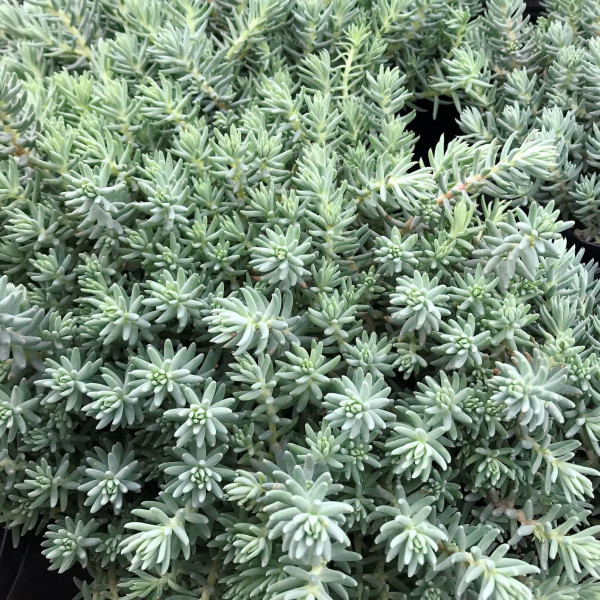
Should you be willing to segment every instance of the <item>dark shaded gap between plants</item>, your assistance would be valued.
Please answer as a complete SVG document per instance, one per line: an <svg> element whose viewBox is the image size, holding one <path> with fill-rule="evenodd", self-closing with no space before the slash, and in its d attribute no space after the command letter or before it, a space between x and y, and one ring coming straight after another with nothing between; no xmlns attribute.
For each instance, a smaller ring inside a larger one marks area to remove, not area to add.
<svg viewBox="0 0 600 600"><path fill-rule="evenodd" d="M29 533L23 536L17 548L13 546L11 533L5 529L0 535L0 600L30 600L34 598L44 598L44 600L70 600L76 596L78 589L74 582L74 578L89 580L88 572L77 564L66 572L61 574L47 569L51 565L42 554L41 544L43 537Z"/></svg>

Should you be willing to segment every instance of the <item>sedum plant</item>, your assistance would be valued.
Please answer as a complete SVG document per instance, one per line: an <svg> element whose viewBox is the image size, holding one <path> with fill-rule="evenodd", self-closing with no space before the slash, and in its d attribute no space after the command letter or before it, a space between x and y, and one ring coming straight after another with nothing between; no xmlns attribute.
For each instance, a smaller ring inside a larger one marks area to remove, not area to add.
<svg viewBox="0 0 600 600"><path fill-rule="evenodd" d="M520 201L524 203L554 201L564 217L575 220L577 235L584 240L600 243L600 131L598 127L600 58L600 7L595 0L542 0L543 13L533 24L524 13L525 3L520 0L503 0L490 3L485 15L481 15L482 22L478 38L482 45L477 49L473 88L481 90L478 94L471 93L468 106L461 114L460 125L468 140L486 142L494 139L519 145L536 130L543 130L556 141L559 158L550 178L541 185L526 184L523 188Z"/></svg>
<svg viewBox="0 0 600 600"><path fill-rule="evenodd" d="M144 0L3 0L0 9L0 518L16 543L30 531L41 533L49 568L65 572L78 563L90 576L79 583L81 599L368 600L523 600L600 598L600 548L597 495L600 478L600 284L594 280L594 268L562 240L572 187L566 175L584 165L582 136L596 131L576 104L594 93L555 71L572 53L583 56L593 45L594 2L553 3L534 31L516 1L365 0ZM453 100L466 109L460 120L468 136L441 141L420 158L410 124L421 102ZM560 77L565 105L543 105ZM518 131L502 124L531 111Z"/></svg>

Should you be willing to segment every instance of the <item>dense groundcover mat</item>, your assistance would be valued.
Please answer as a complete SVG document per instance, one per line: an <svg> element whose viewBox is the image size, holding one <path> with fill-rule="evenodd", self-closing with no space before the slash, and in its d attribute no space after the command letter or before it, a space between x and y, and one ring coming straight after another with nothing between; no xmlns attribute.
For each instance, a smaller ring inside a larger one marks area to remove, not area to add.
<svg viewBox="0 0 600 600"><path fill-rule="evenodd" d="M600 5L593 1L551 1L533 26L519 1L365 0L29 0L20 4L2 0L0 11L0 519L17 544L22 537L41 533L47 567L68 574L85 566L90 575L80 584L82 599L383 600L592 600L600 598L598 487L600 476L600 286L581 252L568 248L561 234L585 216L590 238L600 141L594 120L600 109ZM414 106L455 102L465 136L439 142L420 160L415 159Z"/></svg>

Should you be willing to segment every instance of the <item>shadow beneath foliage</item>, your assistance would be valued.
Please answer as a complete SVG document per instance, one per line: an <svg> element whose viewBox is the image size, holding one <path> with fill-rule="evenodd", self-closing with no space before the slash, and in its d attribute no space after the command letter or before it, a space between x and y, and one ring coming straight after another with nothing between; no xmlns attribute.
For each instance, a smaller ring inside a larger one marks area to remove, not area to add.
<svg viewBox="0 0 600 600"><path fill-rule="evenodd" d="M525 15L529 16L532 23L535 23L539 17L543 14L544 10L541 4L540 0L526 0L526 6Z"/></svg>
<svg viewBox="0 0 600 600"><path fill-rule="evenodd" d="M435 148L442 134L444 135L444 141L446 145L454 138L462 133L457 122L459 114L454 104L443 104L439 106L435 119L433 115L433 103L427 100L422 100L414 103L416 111L415 117L411 122L409 127L419 138L415 146L415 159L422 159L427 163L428 150Z"/></svg>
<svg viewBox="0 0 600 600"><path fill-rule="evenodd" d="M60 575L55 571L48 571L49 563L42 553L41 543L44 538L30 534L25 535L16 549L13 547L11 534L7 531L0 530L0 600L30 600L34 598L42 598L46 600L71 600L79 592L72 578L89 579L86 571L77 565Z"/></svg>

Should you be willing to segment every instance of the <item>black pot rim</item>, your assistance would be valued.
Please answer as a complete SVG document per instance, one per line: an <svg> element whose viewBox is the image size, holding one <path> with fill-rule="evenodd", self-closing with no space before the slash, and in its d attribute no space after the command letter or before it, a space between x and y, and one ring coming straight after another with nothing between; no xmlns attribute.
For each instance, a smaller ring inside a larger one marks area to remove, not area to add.
<svg viewBox="0 0 600 600"><path fill-rule="evenodd" d="M578 229L574 227L563 232L563 236L568 240L579 246L583 247L587 249L589 248L591 251L600 253L600 243L589 241L582 238L577 234Z"/></svg>

